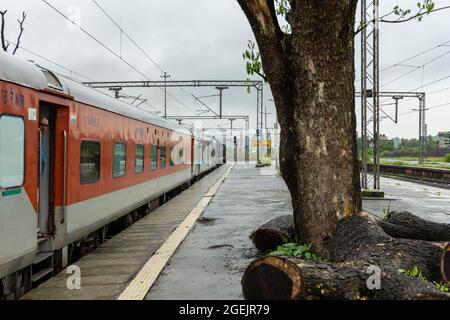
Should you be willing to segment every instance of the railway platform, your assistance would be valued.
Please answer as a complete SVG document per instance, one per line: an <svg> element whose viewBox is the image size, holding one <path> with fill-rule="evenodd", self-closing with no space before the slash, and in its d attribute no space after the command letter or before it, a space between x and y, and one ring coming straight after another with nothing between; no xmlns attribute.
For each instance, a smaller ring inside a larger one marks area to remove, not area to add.
<svg viewBox="0 0 450 320"><path fill-rule="evenodd" d="M21 299L30 300L108 300L117 299L139 271L184 220L193 209L197 207L207 193L219 183L222 176L230 169L230 165L224 165L198 181L189 188L178 195L105 243L73 264L80 269L80 290L68 289L67 283L72 273L67 273L67 268L27 294Z"/></svg>
<svg viewBox="0 0 450 320"><path fill-rule="evenodd" d="M66 284L68 276L64 271L25 296L24 299L110 299L133 300L243 300L240 281L243 273L248 264L258 256L249 238L250 233L256 228L274 217L292 212L289 192L284 182L273 167L255 168L254 164L236 164L224 166L207 176L179 195L106 243L76 263L81 268L81 290L68 290ZM385 210L407 210L424 218L440 222L450 222L450 190L382 177L381 183L386 194L386 199L363 199L363 209L381 217Z"/></svg>
<svg viewBox="0 0 450 320"><path fill-rule="evenodd" d="M289 214L292 210L289 193L285 184L281 177L277 175L273 167L257 169L252 165L236 165L228 178L205 211L202 223L197 224L193 231L179 249L152 288L146 296L147 300L182 300L189 299L238 300L242 299L241 284L242 274L251 261L257 257L255 250L249 238L250 233L258 226L279 215ZM445 210L450 210L450 191L445 189L430 187L414 183L386 178L382 178L383 189L386 193L386 199L380 200L363 199L363 209L382 217L384 208L390 205L390 210L407 210L425 218L440 222L450 222L450 212L445 213Z"/></svg>

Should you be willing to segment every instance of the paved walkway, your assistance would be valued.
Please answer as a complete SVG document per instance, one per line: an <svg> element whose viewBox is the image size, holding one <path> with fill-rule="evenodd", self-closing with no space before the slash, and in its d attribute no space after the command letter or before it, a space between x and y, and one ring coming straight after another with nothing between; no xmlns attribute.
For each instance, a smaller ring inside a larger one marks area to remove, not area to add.
<svg viewBox="0 0 450 320"><path fill-rule="evenodd" d="M212 200L203 215L202 221L196 225L193 231L182 244L145 299L163 299L182 300L187 299L204 300L243 299L240 284L243 272L250 262L256 258L255 251L249 237L254 228L279 215L291 214L292 210L290 196L283 180L277 176L273 168L266 168L256 169L254 165L244 165L240 164L235 166L217 194Z"/></svg>
<svg viewBox="0 0 450 320"><path fill-rule="evenodd" d="M75 299L88 300L104 299L109 300L115 299L124 290L125 286L168 237L172 232L183 220L227 169L229 165L225 165L202 179L180 194L107 242L74 264L81 268L81 290L68 290L66 283L69 275L64 270L37 288L25 295L22 299L30 299L71 300Z"/></svg>

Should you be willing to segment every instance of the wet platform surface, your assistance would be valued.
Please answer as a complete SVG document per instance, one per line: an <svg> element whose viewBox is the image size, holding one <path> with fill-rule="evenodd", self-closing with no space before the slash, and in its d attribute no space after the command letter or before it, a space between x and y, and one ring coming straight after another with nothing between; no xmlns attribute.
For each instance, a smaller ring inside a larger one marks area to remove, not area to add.
<svg viewBox="0 0 450 320"><path fill-rule="evenodd" d="M450 223L450 190L416 183L412 182L381 177L381 190L385 192L385 199L381 200L375 200L363 199L363 205L364 209L378 216L383 216L383 210L388 208L392 211L408 211L418 216L435 222Z"/></svg>
<svg viewBox="0 0 450 320"><path fill-rule="evenodd" d="M197 224L173 257L147 296L147 300L162 299L182 300L186 299L205 300L243 299L240 282L244 271L251 261L256 258L256 251L250 240L249 236L254 229L276 216L290 214L292 210L289 192L286 185L273 168L262 168L258 169L253 165L238 164L233 169L203 214L203 221Z"/></svg>
<svg viewBox="0 0 450 320"><path fill-rule="evenodd" d="M124 289L127 284L146 262L184 219L228 168L228 164L216 170L193 185L189 188L130 227L106 242L93 252L87 255L75 263L81 270L81 290L68 290L67 285L67 280L69 276L64 270L37 288L25 295L22 299L79 300L95 300L99 299L110 300L115 299Z"/></svg>
<svg viewBox="0 0 450 320"><path fill-rule="evenodd" d="M248 237L254 229L276 216L290 214L292 210L289 193L283 180L276 173L273 167L257 169L252 165L239 165L235 166L204 213L202 222L198 223L172 258L170 262L147 295L148 300L170 299L177 300L191 299L200 300L222 300L226 299L237 300L243 299L240 282L245 269L253 259L257 258L256 251ZM390 204L390 210L408 210L422 217L437 221L450 223L450 215L445 214L445 210L450 210L450 190L441 189L393 179L384 178L380 181L388 200L363 200L364 209L378 216L383 216L383 209Z"/></svg>

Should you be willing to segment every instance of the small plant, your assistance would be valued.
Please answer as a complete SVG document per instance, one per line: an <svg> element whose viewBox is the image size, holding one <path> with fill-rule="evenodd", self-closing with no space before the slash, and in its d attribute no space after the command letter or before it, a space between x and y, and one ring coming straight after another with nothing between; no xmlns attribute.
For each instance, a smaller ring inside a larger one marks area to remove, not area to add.
<svg viewBox="0 0 450 320"><path fill-rule="evenodd" d="M439 290L443 292L450 292L450 281L449 283L439 282L440 283L436 282L433 282L437 288Z"/></svg>
<svg viewBox="0 0 450 320"><path fill-rule="evenodd" d="M403 273L408 276L417 278L421 280L427 281L427 279L422 273L420 269L416 266L413 267L413 268L409 270L405 269L400 269L399 272ZM449 283L439 282L433 281L433 283L436 287L439 290L443 292L450 292L450 281Z"/></svg>
<svg viewBox="0 0 450 320"><path fill-rule="evenodd" d="M418 266L414 266L413 268L409 270L407 269L400 269L399 272L403 273L408 276L420 279L421 280L427 281L427 279L422 273Z"/></svg>
<svg viewBox="0 0 450 320"><path fill-rule="evenodd" d="M388 218L390 213L390 208L391 202L390 200L388 206L383 208L383 215L382 219L383 221L387 219Z"/></svg>
<svg viewBox="0 0 450 320"><path fill-rule="evenodd" d="M297 257L302 258L308 260L315 260L320 261L324 260L311 252L311 244L305 245L307 244L300 244L294 243L290 242L292 243L286 243L280 246L278 246L276 250L269 253L269 255L281 255Z"/></svg>

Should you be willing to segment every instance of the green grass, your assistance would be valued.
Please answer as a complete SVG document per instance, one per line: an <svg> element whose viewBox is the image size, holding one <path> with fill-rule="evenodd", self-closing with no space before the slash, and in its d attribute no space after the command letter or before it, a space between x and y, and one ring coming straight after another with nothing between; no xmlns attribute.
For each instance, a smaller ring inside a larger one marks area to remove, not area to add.
<svg viewBox="0 0 450 320"><path fill-rule="evenodd" d="M438 282L440 283L436 282L433 282L437 288L439 290L443 292L450 292L450 283Z"/></svg>
<svg viewBox="0 0 450 320"><path fill-rule="evenodd" d="M450 169L450 165L434 163L426 163L422 164L405 162L408 160L402 161L401 160L395 161L386 161L385 159L381 159L381 163L384 164L388 165L392 165L407 166L418 167L433 168Z"/></svg>
<svg viewBox="0 0 450 320"><path fill-rule="evenodd" d="M413 268L409 270L405 269L400 269L399 272L403 273L408 276L417 278L421 280L428 281L426 277L423 275L421 270L416 266L413 267ZM450 281L449 283L439 282L433 281L433 283L436 287L439 290L443 292L450 292Z"/></svg>
<svg viewBox="0 0 450 320"><path fill-rule="evenodd" d="M383 160L400 161L418 161L418 157L382 157ZM440 162L446 162L446 157L426 157L425 160L425 162L433 163Z"/></svg>
<svg viewBox="0 0 450 320"><path fill-rule="evenodd" d="M442 162L445 162L450 163L450 154L448 154L444 157L444 161Z"/></svg>

